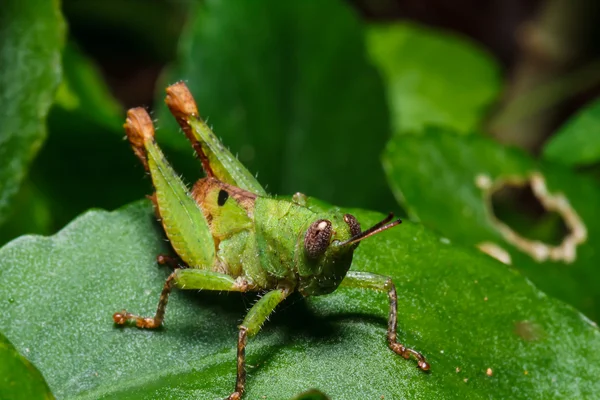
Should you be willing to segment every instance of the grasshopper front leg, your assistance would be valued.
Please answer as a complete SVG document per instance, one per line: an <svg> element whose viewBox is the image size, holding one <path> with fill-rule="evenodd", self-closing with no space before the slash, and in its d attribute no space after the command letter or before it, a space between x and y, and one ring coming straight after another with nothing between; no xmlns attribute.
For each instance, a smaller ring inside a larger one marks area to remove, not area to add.
<svg viewBox="0 0 600 400"><path fill-rule="evenodd" d="M195 269L178 269L168 277L161 293L155 317L143 317L132 314L124 310L113 315L114 322L119 325L123 325L132 319L138 328L154 329L161 326L164 318L168 298L173 287L181 289L226 291L244 292L255 289L242 278L233 278L227 275L205 270ZM227 399L232 400L239 400L244 392L246 379L245 360L245 350L248 338L252 337L257 334L268 317L276 307L280 303L291 293L291 289L285 288L278 288L267 293L250 309L239 328L237 352L237 374L235 390Z"/></svg>
<svg viewBox="0 0 600 400"><path fill-rule="evenodd" d="M230 400L239 400L244 392L246 379L245 360L245 348L247 343L247 339L257 334L265 321L279 303L281 303L292 291L287 288L278 288L267 293L250 309L239 328L237 358L237 376L235 390L228 398Z"/></svg>
<svg viewBox="0 0 600 400"><path fill-rule="evenodd" d="M383 292L387 292L390 304L387 338L390 349L404 358L409 359L411 355L415 357L417 361L417 365L420 369L426 371L431 367L422 354L397 342L397 337L396 333L397 325L397 296L395 286L390 277L364 272L350 270L339 286L358 288L365 288Z"/></svg>

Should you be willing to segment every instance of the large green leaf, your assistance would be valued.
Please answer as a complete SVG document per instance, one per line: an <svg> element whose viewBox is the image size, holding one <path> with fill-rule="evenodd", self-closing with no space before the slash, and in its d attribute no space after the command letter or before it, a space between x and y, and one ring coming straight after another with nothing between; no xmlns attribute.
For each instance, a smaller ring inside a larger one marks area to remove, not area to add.
<svg viewBox="0 0 600 400"><path fill-rule="evenodd" d="M409 223L364 241L357 251L353 268L391 275L398 286L399 338L424 353L432 365L431 373L420 372L413 361L407 361L392 353L385 344L387 295L343 288L330 295L304 300L295 297L287 301L248 346L249 375L247 399L268 398L286 399L310 388L322 388L332 399L471 398L593 398L600 389L600 333L596 326L572 308L542 293L523 277L489 257L452 245L427 231L421 226ZM114 212L92 211L81 216L54 237L22 237L0 249L0 278L4 285L0 293L0 329L43 373L57 399L139 399L222 398L234 388L237 325L255 297L236 294L175 291L170 301L164 329L153 331L114 327L111 314L121 308L152 314L168 270L155 264L155 255L168 250L147 200ZM374 212L354 211L365 227L383 216Z"/></svg>
<svg viewBox="0 0 600 400"><path fill-rule="evenodd" d="M0 334L0 399L20 400L54 399L44 379L36 368L26 359L20 355L9 341L4 336Z"/></svg>
<svg viewBox="0 0 600 400"><path fill-rule="evenodd" d="M36 0L25 2L18 0L3 0L0 4L0 177L0 223L4 221L9 213L9 206L27 172L29 165L42 144L46 135L45 119L54 97L54 93L61 79L61 70L60 55L64 39L64 24L60 13L58 1Z"/></svg>
<svg viewBox="0 0 600 400"><path fill-rule="evenodd" d="M569 120L563 125L546 145L543 151L543 156L547 159L571 166L589 165L600 161L600 98L580 111L577 115Z"/></svg>
<svg viewBox="0 0 600 400"><path fill-rule="evenodd" d="M600 246L600 222L597 217L597 208L600 203L600 190L594 182L553 164L538 164L526 154L518 150L504 147L480 136L461 137L450 132L431 129L419 136L399 135L389 142L384 158L384 165L394 192L412 217L437 230L449 238L463 244L478 245L488 242L498 245L510 254L514 266L520 270L544 291L576 306L597 322L600 317L600 273L597 250ZM581 219L587 230L587 238L583 244L576 246L574 262L554 261L538 261L506 241L498 228L478 181L505 179L528 178L536 171L544 177L549 194L562 194Z"/></svg>
<svg viewBox="0 0 600 400"><path fill-rule="evenodd" d="M290 194L300 191L340 204L368 207L387 211L394 205L378 160L389 133L389 118L382 83L375 69L367 62L361 24L350 8L339 0L278 1L213 0L202 3L183 35L178 63L168 74L168 81L185 80L196 98L200 112L214 127L216 133L260 179L270 192ZM170 116L161 105L158 124L166 128L159 131L159 142L188 147L177 131ZM164 94L163 85L159 85L161 104Z"/></svg>
<svg viewBox="0 0 600 400"><path fill-rule="evenodd" d="M488 53L466 39L447 32L443 32L410 23L396 23L396 24L373 26L368 33L368 47L373 61L381 71L386 81L387 96L392 112L392 122L395 132L417 131L428 125L448 126L462 133L470 133L481 126L486 112L499 93L501 84L498 66Z"/></svg>

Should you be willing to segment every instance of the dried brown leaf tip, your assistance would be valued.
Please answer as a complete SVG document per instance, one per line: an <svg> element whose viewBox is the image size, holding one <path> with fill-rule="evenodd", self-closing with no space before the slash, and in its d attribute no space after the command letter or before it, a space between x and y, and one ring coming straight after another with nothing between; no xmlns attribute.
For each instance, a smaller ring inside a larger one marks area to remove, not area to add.
<svg viewBox="0 0 600 400"><path fill-rule="evenodd" d="M145 144L146 141L150 141L154 139L154 127L150 116L144 108L139 107L130 109L127 113L127 118L124 127L129 141L136 156L140 159L146 170L148 170L146 155Z"/></svg>
<svg viewBox="0 0 600 400"><path fill-rule="evenodd" d="M184 119L190 116L197 116L199 115L196 103L190 91L184 82L179 82L167 87L166 91L167 95L165 101L172 114L179 120Z"/></svg>

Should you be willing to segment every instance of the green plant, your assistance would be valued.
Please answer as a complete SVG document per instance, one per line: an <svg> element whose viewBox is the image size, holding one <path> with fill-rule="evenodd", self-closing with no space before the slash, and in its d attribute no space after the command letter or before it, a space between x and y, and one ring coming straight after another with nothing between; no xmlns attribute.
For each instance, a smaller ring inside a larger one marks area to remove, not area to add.
<svg viewBox="0 0 600 400"><path fill-rule="evenodd" d="M156 87L161 93L167 82L186 79L203 114L245 165L276 195L300 191L344 207L366 226L384 218L382 212L405 210L411 220L358 247L352 268L392 276L398 287L398 335L424 353L432 367L427 375L392 354L385 346L386 298L343 288L331 295L306 300L295 298L277 312L248 350L248 398L290 398L313 387L333 398L590 398L599 391L600 335L597 325L600 301L596 265L600 230L597 206L600 194L593 166L598 165L596 102L565 123L537 159L526 152L506 147L486 137L486 122L505 82L493 57L463 38L408 23L367 27L349 7L337 0L294 2L261 0L259 6L242 0L214 0L191 6L175 60ZM58 2L26 3L9 0L0 5L0 218L4 246L0 250L0 327L2 346L0 396L8 398L216 398L230 391L234 370L236 325L255 297L176 292L162 331L121 330L112 324L111 314L127 303L150 314L168 271L154 266L156 254L170 252L147 200L141 200L149 185L122 139L123 107L113 99L99 73L70 37L65 46L65 30ZM190 182L200 173L181 134L168 122L161 104L157 103L158 138L168 157ZM503 200L501 189L526 185L552 212L529 220ZM153 35L162 46L168 35ZM15 236L27 232L52 236ZM101 207L117 211L85 210Z"/></svg>

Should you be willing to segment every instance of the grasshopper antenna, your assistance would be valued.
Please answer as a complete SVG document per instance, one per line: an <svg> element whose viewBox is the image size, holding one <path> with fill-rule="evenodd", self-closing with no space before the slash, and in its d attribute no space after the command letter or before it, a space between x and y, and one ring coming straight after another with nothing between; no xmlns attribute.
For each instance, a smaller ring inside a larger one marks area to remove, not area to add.
<svg viewBox="0 0 600 400"><path fill-rule="evenodd" d="M356 243L368 237L372 236L402 223L402 220L400 219L390 222L394 217L394 213L389 213L387 217L370 228L362 232L339 244L341 246L352 244Z"/></svg>

